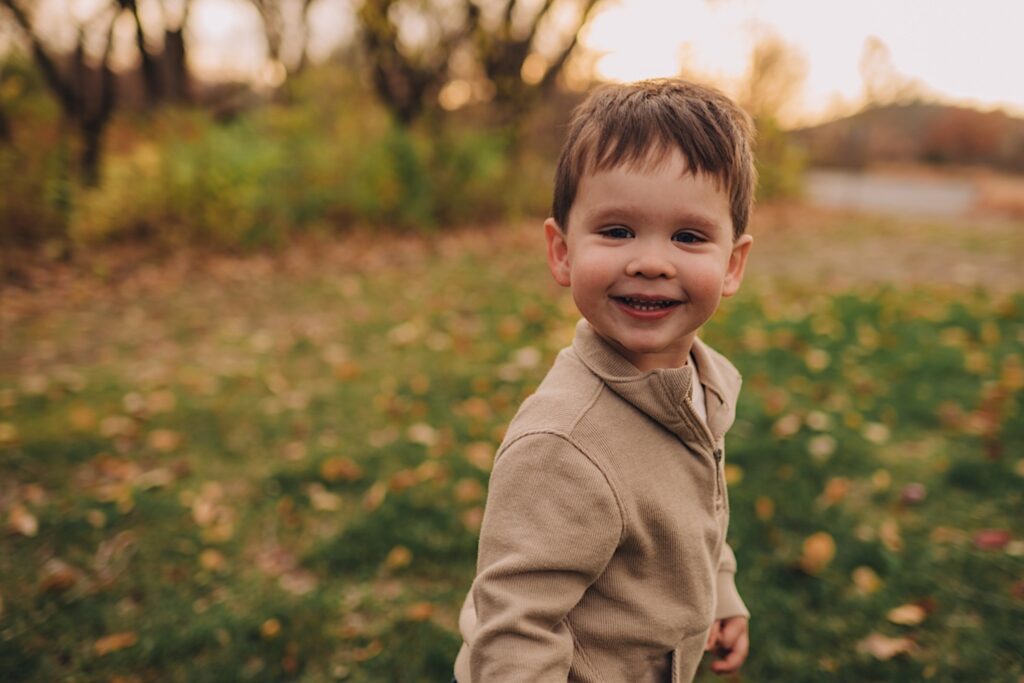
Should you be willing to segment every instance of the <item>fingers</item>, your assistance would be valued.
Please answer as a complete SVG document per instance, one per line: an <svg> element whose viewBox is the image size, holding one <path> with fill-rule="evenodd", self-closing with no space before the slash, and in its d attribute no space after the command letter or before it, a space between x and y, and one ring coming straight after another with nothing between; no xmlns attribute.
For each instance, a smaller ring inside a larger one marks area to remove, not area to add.
<svg viewBox="0 0 1024 683"><path fill-rule="evenodd" d="M713 622L713 623L709 633L707 642L705 647L705 651L711 651L718 645L721 621L717 620Z"/></svg>
<svg viewBox="0 0 1024 683"><path fill-rule="evenodd" d="M719 634L718 646L724 656L712 663L712 670L718 674L732 673L738 670L744 662L749 652L748 622L745 618L740 617L724 620Z"/></svg>

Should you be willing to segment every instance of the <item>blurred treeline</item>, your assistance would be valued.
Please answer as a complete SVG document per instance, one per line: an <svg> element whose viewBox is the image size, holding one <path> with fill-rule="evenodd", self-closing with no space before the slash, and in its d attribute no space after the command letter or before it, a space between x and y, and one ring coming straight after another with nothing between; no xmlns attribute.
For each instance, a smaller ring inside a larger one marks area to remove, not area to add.
<svg viewBox="0 0 1024 683"><path fill-rule="evenodd" d="M277 244L294 235L359 229L421 230L542 215L547 211L553 167L568 113L592 81L586 58L576 49L579 32L601 0L547 0L538 4L511 0L364 0L354 3L355 35L327 60L313 65L307 56L311 0L248 0L261 18L268 59L256 83L216 83L190 71L187 23L196 0L101 0L84 16L60 14L67 26L57 27L28 0L0 0L0 19L21 49L8 49L0 62L0 245L40 246L64 255L78 246L120 240L141 240L162 245L199 244L238 248ZM761 130L762 195L774 196L798 193L802 159L775 123L772 97L787 75L784 45L755 49L742 99L755 115ZM130 36L131 66L115 66L118 37ZM60 44L55 35L74 36Z"/></svg>

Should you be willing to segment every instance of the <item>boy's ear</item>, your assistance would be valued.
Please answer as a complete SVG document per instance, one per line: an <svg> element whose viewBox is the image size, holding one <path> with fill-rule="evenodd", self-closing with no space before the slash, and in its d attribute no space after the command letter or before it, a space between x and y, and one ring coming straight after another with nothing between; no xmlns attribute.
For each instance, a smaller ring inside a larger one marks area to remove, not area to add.
<svg viewBox="0 0 1024 683"><path fill-rule="evenodd" d="M722 291L722 297L728 297L734 295L739 289L743 279L748 255L752 246L753 238L750 234L744 234L738 239L734 241L730 255Z"/></svg>
<svg viewBox="0 0 1024 683"><path fill-rule="evenodd" d="M557 283L567 288L570 284L570 267L568 255L568 245L565 235L553 218L549 218L544 222L545 235L547 247L547 258L550 272Z"/></svg>

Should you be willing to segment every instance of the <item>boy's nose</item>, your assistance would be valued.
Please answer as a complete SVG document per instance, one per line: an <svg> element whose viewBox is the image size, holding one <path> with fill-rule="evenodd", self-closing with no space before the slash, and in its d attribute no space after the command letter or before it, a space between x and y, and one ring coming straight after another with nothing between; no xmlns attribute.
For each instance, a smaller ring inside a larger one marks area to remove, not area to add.
<svg viewBox="0 0 1024 683"><path fill-rule="evenodd" d="M675 267L658 249L642 249L633 254L626 268L626 275L652 279L657 278L670 278L676 275Z"/></svg>

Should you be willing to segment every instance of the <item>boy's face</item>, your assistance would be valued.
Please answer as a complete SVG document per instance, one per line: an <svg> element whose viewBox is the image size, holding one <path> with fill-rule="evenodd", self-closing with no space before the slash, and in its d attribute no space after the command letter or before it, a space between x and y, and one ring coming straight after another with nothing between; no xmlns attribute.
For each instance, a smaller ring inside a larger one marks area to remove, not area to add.
<svg viewBox="0 0 1024 683"><path fill-rule="evenodd" d="M550 218L545 224L549 267L557 283L570 288L577 307L597 332L640 370L685 365L697 330L713 315L722 297L733 295L740 286L752 239L748 234L734 241L729 198L710 176L689 174L685 157L676 149L662 163L651 168L621 166L583 176L568 218L570 227L566 233Z"/></svg>

